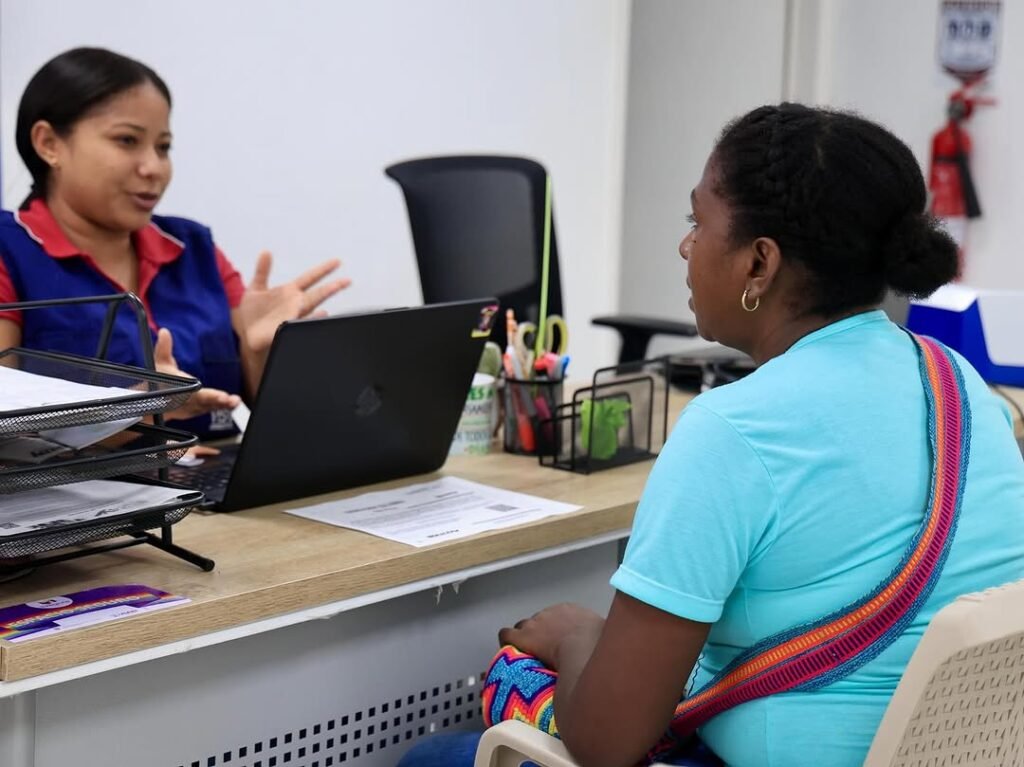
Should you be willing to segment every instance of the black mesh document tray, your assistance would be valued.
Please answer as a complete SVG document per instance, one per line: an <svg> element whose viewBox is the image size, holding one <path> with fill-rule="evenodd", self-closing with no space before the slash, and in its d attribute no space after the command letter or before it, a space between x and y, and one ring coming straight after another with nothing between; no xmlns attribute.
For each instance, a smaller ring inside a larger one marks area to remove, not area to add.
<svg viewBox="0 0 1024 767"><path fill-rule="evenodd" d="M196 440L193 435L163 427L163 413L180 408L201 385L196 379L156 372L151 332L143 302L132 293L64 298L1 304L0 309L30 310L91 303L107 305L95 358L16 348L0 351L0 374L7 368L56 379L47 397L31 394L18 401L10 379L6 393L0 385L0 437L32 436L50 430L150 417L155 425L137 423L99 443L75 451L56 454L40 463L0 461L0 518L5 500L14 503L12 493L96 479L119 477L153 469L162 477L168 465L179 459ZM73 517L0 538L0 580L30 573L34 568L146 543L211 572L214 561L173 543L172 526L203 501L202 492L132 476L131 481L169 486L178 492L171 501L159 505L82 521ZM124 308L133 315L145 368L107 362L106 358L117 315ZM116 387L125 391L67 391L65 382L101 387Z"/></svg>
<svg viewBox="0 0 1024 767"><path fill-rule="evenodd" d="M183 456L187 449L198 442L196 435L178 430L139 423L99 443L57 455L41 463L31 464L0 458L0 495L15 492L141 472L170 466Z"/></svg>
<svg viewBox="0 0 1024 767"><path fill-rule="evenodd" d="M538 424L538 457L541 465L585 474L654 458L664 443L667 433L669 368L665 357L626 363L596 370L591 385L575 390L572 401L555 407L551 418L540 420Z"/></svg>
<svg viewBox="0 0 1024 767"><path fill-rule="evenodd" d="M14 410L0 409L0 435L25 434L43 430L70 427L145 416L172 410L182 405L201 384L195 379L168 375L145 369L103 361L98 359L16 348L0 351L0 365L34 374L97 387L117 387L134 391L107 398L93 397L74 402L66 402ZM0 395L0 408L4 406Z"/></svg>
<svg viewBox="0 0 1024 767"><path fill-rule="evenodd" d="M63 523L50 529L35 530L10 536L0 537L0 559L21 557L120 536L130 536L135 539L124 545L130 545L137 542L148 542L169 551L158 543L159 539L149 535L146 531L170 526L182 519L203 500L202 493L182 488L178 498L166 504L80 522Z"/></svg>

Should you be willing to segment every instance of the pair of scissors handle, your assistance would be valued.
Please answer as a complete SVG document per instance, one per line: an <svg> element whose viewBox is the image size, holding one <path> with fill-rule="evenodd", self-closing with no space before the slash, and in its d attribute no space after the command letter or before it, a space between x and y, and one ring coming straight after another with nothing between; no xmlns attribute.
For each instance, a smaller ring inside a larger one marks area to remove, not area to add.
<svg viewBox="0 0 1024 767"><path fill-rule="evenodd" d="M519 369L519 378L528 378L532 375L534 356L532 347L527 344L527 340L532 340L532 336L526 336L532 323L525 322L518 324L514 338L511 341L516 360L516 365Z"/></svg>
<svg viewBox="0 0 1024 767"><path fill-rule="evenodd" d="M560 315L550 315L545 319L543 336L540 350L542 354L549 353L561 356L566 353L568 342L568 332L566 323ZM518 324L516 343L517 349L521 348L522 352L534 352L536 345L536 335L538 331L536 323L525 321Z"/></svg>

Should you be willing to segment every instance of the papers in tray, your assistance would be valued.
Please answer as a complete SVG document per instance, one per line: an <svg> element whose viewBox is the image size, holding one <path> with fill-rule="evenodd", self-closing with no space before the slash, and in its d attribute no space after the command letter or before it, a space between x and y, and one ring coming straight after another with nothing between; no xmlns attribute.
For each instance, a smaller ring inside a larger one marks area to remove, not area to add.
<svg viewBox="0 0 1024 767"><path fill-rule="evenodd" d="M64 407L71 408L92 402L99 402L131 396L138 396L144 392L122 387L107 387L83 384L56 377L36 374L0 365L0 417L15 415L21 411ZM130 418L95 424L46 430L35 433L0 437L0 461L6 461L31 464L42 462L56 456L91 445L138 422L141 418Z"/></svg>
<svg viewBox="0 0 1024 767"><path fill-rule="evenodd" d="M0 639L18 642L58 633L71 629L136 615L186 603L190 599L138 584L129 584L90 589L70 594L50 597L0 609Z"/></svg>
<svg viewBox="0 0 1024 767"><path fill-rule="evenodd" d="M76 406L90 401L118 399L128 396L142 396L145 392L119 387L107 387L83 384L55 377L31 373L0 365L0 389L3 393L1 415L20 410L59 406Z"/></svg>
<svg viewBox="0 0 1024 767"><path fill-rule="evenodd" d="M50 459L91 445L117 433L140 421L139 417L80 426L46 430L29 435L0 436L0 462L8 462L31 464L38 464Z"/></svg>
<svg viewBox="0 0 1024 767"><path fill-rule="evenodd" d="M171 503L193 492L189 490L109 480L94 480L72 484L0 495L0 538L31 532L37 532L124 514Z"/></svg>
<svg viewBox="0 0 1024 767"><path fill-rule="evenodd" d="M446 478L390 490L367 493L355 497L286 511L293 515L352 529L418 547L427 546L480 533L535 521L548 516L573 512L583 507L496 488L454 477Z"/></svg>

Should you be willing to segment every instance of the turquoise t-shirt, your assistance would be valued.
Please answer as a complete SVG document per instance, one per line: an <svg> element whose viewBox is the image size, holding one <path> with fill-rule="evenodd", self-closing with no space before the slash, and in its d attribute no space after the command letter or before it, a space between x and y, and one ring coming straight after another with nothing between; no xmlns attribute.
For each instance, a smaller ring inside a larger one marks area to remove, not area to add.
<svg viewBox="0 0 1024 767"><path fill-rule="evenodd" d="M864 596L889 575L899 561L925 513L931 475L924 392L914 342L879 310L847 318L811 333L740 381L699 395L683 412L654 466L640 502L624 560L611 582L616 589L672 614L713 625L690 687L697 690L739 653L769 635L817 619ZM957 357L966 380L972 415L971 455L959 526L944 570L935 589L910 628L885 651L855 673L816 692L781 694L743 704L712 719L700 730L704 741L732 767L839 767L861 765L879 721L905 667L931 616L958 595L1024 578L1024 469L1007 409L963 358Z"/></svg>

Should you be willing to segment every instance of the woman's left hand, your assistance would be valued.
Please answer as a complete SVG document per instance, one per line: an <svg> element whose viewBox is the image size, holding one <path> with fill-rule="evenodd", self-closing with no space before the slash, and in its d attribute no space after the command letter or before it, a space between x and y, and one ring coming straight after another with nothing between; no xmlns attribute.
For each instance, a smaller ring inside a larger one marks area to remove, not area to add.
<svg viewBox="0 0 1024 767"><path fill-rule="evenodd" d="M514 627L501 629L498 636L501 645L510 644L524 652L534 655L547 667L553 670L558 670L559 648L567 637L583 633L596 637L601 632L605 619L597 613L575 604L565 603L545 608L530 618L520 620Z"/></svg>
<svg viewBox="0 0 1024 767"><path fill-rule="evenodd" d="M221 409L232 410L240 404L241 398L237 395L218 389L202 387L190 396L188 400L179 408L165 414L170 419L187 419ZM168 329L162 327L158 332L154 352L155 369L159 372L176 376L194 377L179 368L173 354L173 337Z"/></svg>
<svg viewBox="0 0 1024 767"><path fill-rule="evenodd" d="M327 261L310 269L294 280L272 288L268 285L273 256L265 250L258 257L255 274L236 310L236 328L243 342L251 352L259 354L268 350L279 326L284 322L310 315L327 299L349 285L351 281L347 278L338 278L326 283L321 282L341 265L338 259Z"/></svg>

